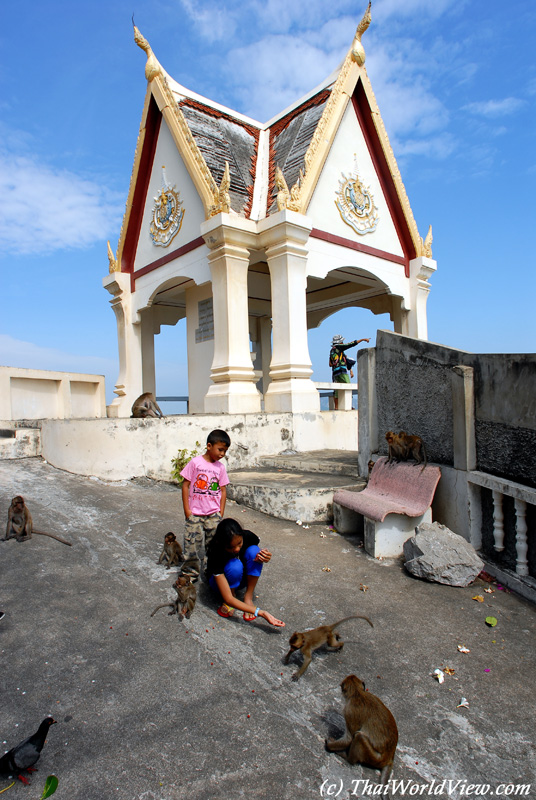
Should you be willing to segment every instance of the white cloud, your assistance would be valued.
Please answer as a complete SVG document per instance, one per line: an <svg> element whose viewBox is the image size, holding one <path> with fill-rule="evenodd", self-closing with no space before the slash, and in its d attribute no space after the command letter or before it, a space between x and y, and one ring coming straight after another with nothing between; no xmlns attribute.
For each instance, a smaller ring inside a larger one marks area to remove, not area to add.
<svg viewBox="0 0 536 800"><path fill-rule="evenodd" d="M80 176L67 170L54 168L39 160L35 155L10 150L0 149L0 248L7 253L27 254L36 253L44 254L63 249L82 248L104 239L116 232L121 222L123 198L110 192L103 184Z"/></svg>
<svg viewBox="0 0 536 800"><path fill-rule="evenodd" d="M482 116L488 118L493 118L506 116L516 112L525 104L524 100L513 97L509 97L502 100L492 100L470 103L462 107L462 110L465 110L478 116Z"/></svg>

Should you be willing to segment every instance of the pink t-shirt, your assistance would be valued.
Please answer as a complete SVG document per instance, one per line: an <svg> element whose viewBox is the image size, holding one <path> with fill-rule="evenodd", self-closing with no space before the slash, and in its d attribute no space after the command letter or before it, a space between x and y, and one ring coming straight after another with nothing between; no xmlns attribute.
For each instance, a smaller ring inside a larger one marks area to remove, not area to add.
<svg viewBox="0 0 536 800"><path fill-rule="evenodd" d="M221 498L221 487L230 483L225 467L220 461L212 462L205 459L202 454L193 458L180 473L183 478L190 481L189 496L190 512L195 515L206 516L220 512Z"/></svg>

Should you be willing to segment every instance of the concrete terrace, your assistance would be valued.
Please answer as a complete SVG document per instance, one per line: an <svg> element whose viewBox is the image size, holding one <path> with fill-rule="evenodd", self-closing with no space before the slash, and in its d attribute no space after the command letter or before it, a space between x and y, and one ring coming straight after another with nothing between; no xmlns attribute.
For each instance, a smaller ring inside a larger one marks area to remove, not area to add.
<svg viewBox="0 0 536 800"><path fill-rule="evenodd" d="M58 471L38 458L0 461L0 507L5 518L11 496L25 495L37 528L71 539L72 548L37 534L29 543L1 542L2 575L0 606L7 614L0 624L2 714L0 734L6 750L34 730L49 712L61 723L51 729L31 790L17 782L7 797L39 797L48 773L59 776L58 800L131 800L226 799L307 800L329 795L345 799L363 796L364 779L376 786L379 774L361 766L352 767L323 749L324 736L342 733L340 680L354 672L388 705L397 720L400 736L393 777L422 787L433 781L460 781L434 796L459 798L464 784L489 784L496 797L499 784L533 784L530 790L513 789L510 796L535 796L536 770L534 739L536 609L515 595L480 582L463 590L414 580L398 562L379 562L365 555L358 541L347 539L319 523L306 529L230 502L226 513L257 532L275 555L259 582L259 603L287 621L286 630L216 616L216 604L202 584L192 620L180 623L161 609L153 619L149 613L169 596L173 575L155 564L165 531L183 532L178 488L146 479L111 483ZM295 667L281 665L290 634L355 612L373 619L374 630L358 619L340 629L347 643L341 654L319 652L299 684L289 680ZM447 666L454 670L441 686L430 676L434 668ZM483 620L492 613L499 621L493 630ZM456 708L464 696L470 708ZM11 782L1 779L0 790ZM457 651L464 644L471 653Z"/></svg>

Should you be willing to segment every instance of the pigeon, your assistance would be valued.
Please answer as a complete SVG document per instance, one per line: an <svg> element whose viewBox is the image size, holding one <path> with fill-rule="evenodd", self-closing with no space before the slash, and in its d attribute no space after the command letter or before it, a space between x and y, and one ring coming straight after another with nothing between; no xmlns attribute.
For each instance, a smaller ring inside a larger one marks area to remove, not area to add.
<svg viewBox="0 0 536 800"><path fill-rule="evenodd" d="M46 739L50 726L57 722L51 716L47 716L40 725L36 733L27 738L0 757L0 774L9 775L15 775L24 783L30 783L27 779L19 774L23 770L32 771L32 767L38 760Z"/></svg>

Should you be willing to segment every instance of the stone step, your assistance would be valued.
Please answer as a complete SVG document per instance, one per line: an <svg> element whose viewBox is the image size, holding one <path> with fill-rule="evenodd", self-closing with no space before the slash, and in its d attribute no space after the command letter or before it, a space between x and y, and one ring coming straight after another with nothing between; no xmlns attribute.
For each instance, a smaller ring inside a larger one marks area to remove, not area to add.
<svg viewBox="0 0 536 800"><path fill-rule="evenodd" d="M12 423L0 423L0 460L7 459L14 459L41 456L41 432L39 428L35 427L27 428L17 427Z"/></svg>
<svg viewBox="0 0 536 800"><path fill-rule="evenodd" d="M229 473L230 484L228 488L229 498L249 507L275 517L296 522L300 520L304 523L329 523L332 519L333 492L341 488L356 491L362 490L367 482L356 477L333 472L313 472L294 469L273 468L264 466L233 471Z"/></svg>
<svg viewBox="0 0 536 800"><path fill-rule="evenodd" d="M291 452L262 457L261 462L262 466L291 471L308 472L317 472L329 474L341 474L353 478L358 479L357 451L328 450L317 450L319 451Z"/></svg>

